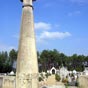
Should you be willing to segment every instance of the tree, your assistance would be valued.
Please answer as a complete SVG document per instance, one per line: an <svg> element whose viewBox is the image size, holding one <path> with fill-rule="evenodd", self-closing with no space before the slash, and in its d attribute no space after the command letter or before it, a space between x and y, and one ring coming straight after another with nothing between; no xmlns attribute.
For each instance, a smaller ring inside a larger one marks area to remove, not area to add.
<svg viewBox="0 0 88 88"><path fill-rule="evenodd" d="M59 57L61 60L61 66L63 64L65 67L66 63L66 55L64 53L60 53Z"/></svg>
<svg viewBox="0 0 88 88"><path fill-rule="evenodd" d="M13 49L9 52L9 58L12 65L13 65L14 61L18 60L17 59L17 51Z"/></svg>
<svg viewBox="0 0 88 88"><path fill-rule="evenodd" d="M74 70L75 69L77 71L83 71L84 69L83 62L85 57L83 55L79 55L79 57L77 54L73 54L70 58L70 64L68 64L68 70Z"/></svg>
<svg viewBox="0 0 88 88"><path fill-rule="evenodd" d="M0 73L6 73L11 71L12 69L11 65L9 61L8 53L5 51L6 52L2 52L4 51L0 52Z"/></svg>
<svg viewBox="0 0 88 88"><path fill-rule="evenodd" d="M88 56L74 54L71 56L67 56L63 53L61 53L55 49L51 50L44 50L41 52L37 52L37 56L39 65L40 66L39 71L41 68L41 71L45 71L49 69L54 66L54 67L59 68L61 65L62 67L62 64L68 68L68 70L74 70L75 69L77 71L83 71L84 69L84 64L88 64ZM3 52L4 51L0 52L0 72L3 72L1 73L5 72L9 72L14 69L12 69L12 67L15 60L16 62L17 56L17 51L13 49L9 52L9 56L7 51Z"/></svg>
<svg viewBox="0 0 88 88"><path fill-rule="evenodd" d="M41 52L40 59L40 63L41 61L43 71L46 71L47 69L47 65L49 58L48 60L49 56L49 51L48 50L44 50Z"/></svg>

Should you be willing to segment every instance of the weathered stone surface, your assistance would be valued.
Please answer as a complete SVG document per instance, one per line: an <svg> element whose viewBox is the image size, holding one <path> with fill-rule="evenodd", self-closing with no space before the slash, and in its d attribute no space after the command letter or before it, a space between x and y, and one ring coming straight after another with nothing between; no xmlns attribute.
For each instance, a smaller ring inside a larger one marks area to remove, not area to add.
<svg viewBox="0 0 88 88"><path fill-rule="evenodd" d="M17 66L16 81L16 88L38 88L38 65L36 51L35 35L34 31L34 27L33 14L33 10L31 6L25 6L23 7L22 18L21 29L20 36L19 47L18 51ZM23 3L26 4L32 5L32 0L24 0Z"/></svg>
<svg viewBox="0 0 88 88"><path fill-rule="evenodd" d="M2 88L3 82L3 77L0 77L0 88Z"/></svg>
<svg viewBox="0 0 88 88"><path fill-rule="evenodd" d="M40 88L65 88L65 86L63 85L53 85L51 86L44 86Z"/></svg>
<svg viewBox="0 0 88 88"><path fill-rule="evenodd" d="M79 88L88 88L88 75L86 76L80 76L79 79Z"/></svg>
<svg viewBox="0 0 88 88"><path fill-rule="evenodd" d="M15 76L0 76L0 88L15 88Z"/></svg>

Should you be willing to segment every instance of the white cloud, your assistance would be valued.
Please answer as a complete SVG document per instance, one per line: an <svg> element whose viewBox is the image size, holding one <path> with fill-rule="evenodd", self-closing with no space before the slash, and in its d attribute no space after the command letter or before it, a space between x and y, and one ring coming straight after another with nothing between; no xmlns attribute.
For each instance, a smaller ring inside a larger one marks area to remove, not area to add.
<svg viewBox="0 0 88 88"><path fill-rule="evenodd" d="M35 29L38 30L42 30L40 31L36 31L36 39L39 44L41 42L45 44L46 42L47 44L47 40L50 39L50 40L53 39L63 39L70 36L72 35L68 32L61 32L55 31L57 32L53 31L55 32L50 32L46 30L50 30L55 29L55 30L59 29L60 25L56 24L53 25L49 23L41 22L37 22L39 23L35 23ZM20 37L16 34L12 36L15 38L17 39Z"/></svg>
<svg viewBox="0 0 88 88"><path fill-rule="evenodd" d="M47 3L43 6L45 7L49 7L48 8L52 6L53 6L54 3Z"/></svg>
<svg viewBox="0 0 88 88"><path fill-rule="evenodd" d="M43 30L48 30L52 28L51 25L51 24L43 22L37 22L39 23L35 23L35 29L38 30L36 29Z"/></svg>
<svg viewBox="0 0 88 88"><path fill-rule="evenodd" d="M18 39L19 39L19 35L17 34L16 34L11 37Z"/></svg>
<svg viewBox="0 0 88 88"><path fill-rule="evenodd" d="M37 36L38 41L45 41L47 39L63 39L72 35L68 32L51 32L45 31L41 33L40 36Z"/></svg>
<svg viewBox="0 0 88 88"><path fill-rule="evenodd" d="M17 50L17 48L13 46L9 46L8 49L9 51L13 49Z"/></svg>
<svg viewBox="0 0 88 88"><path fill-rule="evenodd" d="M46 2L45 7L49 7L53 5L51 3L47 3Z"/></svg>
<svg viewBox="0 0 88 88"><path fill-rule="evenodd" d="M2 44L0 44L0 51L2 51L6 50L6 46Z"/></svg>
<svg viewBox="0 0 88 88"><path fill-rule="evenodd" d="M88 0L70 0L71 2L76 3L82 4L87 3L88 3Z"/></svg>
<svg viewBox="0 0 88 88"><path fill-rule="evenodd" d="M9 50L13 49L17 50L17 48L13 46L9 46L2 43L0 43L0 51L11 51Z"/></svg>
<svg viewBox="0 0 88 88"><path fill-rule="evenodd" d="M70 12L69 11L68 16L77 16L82 12L78 11L73 11L75 12Z"/></svg>

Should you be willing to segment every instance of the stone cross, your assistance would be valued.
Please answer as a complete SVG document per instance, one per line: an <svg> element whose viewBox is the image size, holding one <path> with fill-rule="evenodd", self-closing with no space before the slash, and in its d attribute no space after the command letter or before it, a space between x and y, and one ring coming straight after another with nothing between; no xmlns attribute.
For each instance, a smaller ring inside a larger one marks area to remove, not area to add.
<svg viewBox="0 0 88 88"><path fill-rule="evenodd" d="M21 29L20 34L19 47L18 51L17 64L16 79L16 88L38 88L38 64L36 50L36 46L35 37L34 28L33 13L33 7L32 2L36 0L21 0L22 4L23 2L22 11L22 16Z"/></svg>

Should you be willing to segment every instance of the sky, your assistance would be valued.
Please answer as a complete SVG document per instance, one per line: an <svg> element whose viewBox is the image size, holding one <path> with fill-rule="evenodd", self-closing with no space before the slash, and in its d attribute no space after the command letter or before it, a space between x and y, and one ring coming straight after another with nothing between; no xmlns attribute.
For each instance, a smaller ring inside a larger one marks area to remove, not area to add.
<svg viewBox="0 0 88 88"><path fill-rule="evenodd" d="M88 0L36 0L36 2L33 2L34 10L34 19L36 38L36 44L37 50L41 52L42 50L46 49L50 50L57 49L58 51L63 53L67 55L72 55L76 53L76 54L81 55L79 54L88 55ZM19 1L21 0L0 0L0 51L9 51L14 48L15 49L17 50L18 48L19 38L21 21L22 9L22 3Z"/></svg>

